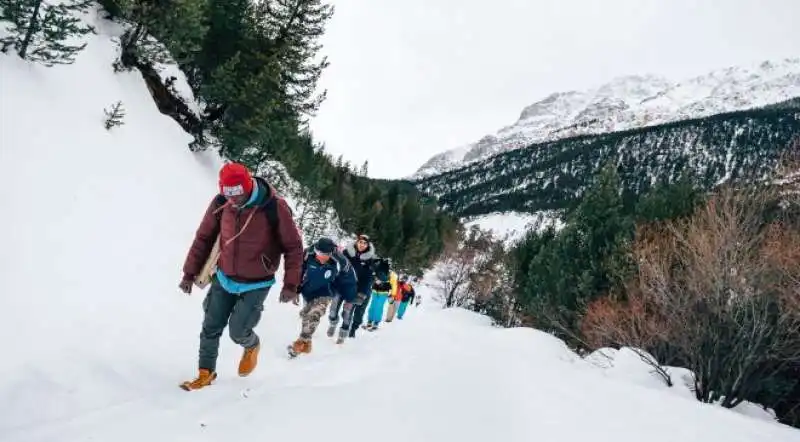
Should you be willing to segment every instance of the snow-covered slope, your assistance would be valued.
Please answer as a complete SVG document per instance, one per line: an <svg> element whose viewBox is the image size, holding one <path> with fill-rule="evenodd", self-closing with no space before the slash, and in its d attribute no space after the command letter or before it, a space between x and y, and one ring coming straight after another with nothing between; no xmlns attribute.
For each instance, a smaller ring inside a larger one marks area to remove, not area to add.
<svg viewBox="0 0 800 442"><path fill-rule="evenodd" d="M531 329L498 330L489 326L486 319L460 310L443 311L424 301L420 309L411 309L406 319L339 347L319 337L313 354L288 362L283 349L298 333L297 307L279 303L273 292L257 330L264 340L259 369L248 379L235 376L240 349L223 336L217 385L187 394L176 385L194 374L203 294L181 295L176 288L182 261L199 219L214 191L220 159L211 153L193 154L186 149L188 138L172 120L158 113L137 73L113 74L109 66L115 54L107 25L98 22L100 35L93 37L75 65L48 69L0 55L0 198L3 245L0 249L0 336L4 337L0 361L0 440L4 442L140 441L191 442L216 441L351 441L361 435L386 441L517 441L674 442L799 442L800 431L613 378L566 349L563 342ZM121 99L127 111L124 126L108 131L102 128L104 106Z"/></svg>
<svg viewBox="0 0 800 442"><path fill-rule="evenodd" d="M470 145L460 147L438 154L430 159L414 174L414 178L437 174L498 153L527 146L533 143L560 139L578 135L603 133L653 125L761 106L800 96L800 58L766 61L757 65L727 68L675 83L653 75L619 77L596 89L555 93L525 108L516 122Z"/></svg>
<svg viewBox="0 0 800 442"><path fill-rule="evenodd" d="M534 214L517 212L500 212L474 217L468 217L461 220L467 228L476 225L485 230L490 230L496 238L503 239L506 244L510 245L522 238L530 228L539 231L547 227L552 226L558 229L563 226L556 212L542 211Z"/></svg>

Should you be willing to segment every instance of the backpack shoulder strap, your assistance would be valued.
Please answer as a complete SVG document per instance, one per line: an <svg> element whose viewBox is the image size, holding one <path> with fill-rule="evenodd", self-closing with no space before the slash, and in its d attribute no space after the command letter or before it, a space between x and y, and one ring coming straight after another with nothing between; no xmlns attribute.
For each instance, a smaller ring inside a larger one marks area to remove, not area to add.
<svg viewBox="0 0 800 442"><path fill-rule="evenodd" d="M214 214L216 216L217 220L221 219L222 214L221 216L222 211L221 209L227 202L227 200L224 195L220 194L217 194L214 198L215 209Z"/></svg>
<svg viewBox="0 0 800 442"><path fill-rule="evenodd" d="M277 231L277 226L279 225L279 221L277 204L277 200L275 196L272 196L264 205L262 208L265 212L268 220L271 226L275 227L274 231Z"/></svg>
<svg viewBox="0 0 800 442"><path fill-rule="evenodd" d="M280 221L278 214L277 199L276 195L271 195L266 203L261 207L265 212L269 224L270 224L273 235L273 239L281 248L282 250L281 242L279 237Z"/></svg>

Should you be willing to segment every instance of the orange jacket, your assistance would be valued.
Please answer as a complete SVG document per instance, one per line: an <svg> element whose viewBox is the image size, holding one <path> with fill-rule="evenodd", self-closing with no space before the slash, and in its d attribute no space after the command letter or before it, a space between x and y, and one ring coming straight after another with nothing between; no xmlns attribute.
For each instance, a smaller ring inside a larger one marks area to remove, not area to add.
<svg viewBox="0 0 800 442"><path fill-rule="evenodd" d="M404 293L410 291L411 287L409 283L407 282L398 282L397 289L393 295L393 298L398 302L402 302Z"/></svg>

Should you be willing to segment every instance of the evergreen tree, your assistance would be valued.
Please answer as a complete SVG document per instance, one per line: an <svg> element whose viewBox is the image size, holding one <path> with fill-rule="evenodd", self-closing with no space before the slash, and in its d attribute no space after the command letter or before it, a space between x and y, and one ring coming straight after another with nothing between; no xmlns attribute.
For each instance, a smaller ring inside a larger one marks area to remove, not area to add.
<svg viewBox="0 0 800 442"><path fill-rule="evenodd" d="M106 118L104 125L105 129L109 130L114 127L124 125L123 120L125 113L121 100L112 105L111 109L104 109L104 111Z"/></svg>
<svg viewBox="0 0 800 442"><path fill-rule="evenodd" d="M0 0L0 23L5 23L6 31L9 35L0 38L0 51L5 52L12 49L16 51L20 58L35 62L39 62L49 67L58 64L72 64L76 56L87 44L71 44L71 40L94 32L94 27L84 23L79 14L85 12L92 2L88 0L67 1L57 4L52 4L39 0Z"/></svg>
<svg viewBox="0 0 800 442"><path fill-rule="evenodd" d="M566 228L557 233L551 228L542 233L530 232L514 253L517 263L513 268L517 287L521 288L520 299L531 316L537 319L537 326L556 327L563 338L573 340L580 339L577 328L579 315L586 303L620 288L630 275L633 269L629 256L631 238L633 234L633 222L631 216L625 213L621 192L621 182L614 166L609 164L601 172L596 181L573 212L568 215Z"/></svg>
<svg viewBox="0 0 800 442"><path fill-rule="evenodd" d="M691 215L698 203L702 201L704 193L694 178L687 174L682 176L674 183L661 183L639 198L636 204L635 213L637 221L646 222L668 220Z"/></svg>
<svg viewBox="0 0 800 442"><path fill-rule="evenodd" d="M289 104L298 114L305 115L313 114L318 108L325 96L325 92L315 95L316 85L321 73L329 64L326 57L318 60L316 56L322 47L318 40L323 35L325 25L332 16L335 9L321 0L273 0L259 3L256 7L256 20L262 25L261 29L272 42L272 50L270 55L276 58L281 68L280 81Z"/></svg>
<svg viewBox="0 0 800 442"><path fill-rule="evenodd" d="M173 59L180 64L188 62L200 49L208 27L205 23L205 17L208 6L208 0L169 0L156 2L151 0L115 0L123 18L133 23L133 27L127 30L121 39L122 53L122 65L129 68L137 61L148 63L164 63Z"/></svg>

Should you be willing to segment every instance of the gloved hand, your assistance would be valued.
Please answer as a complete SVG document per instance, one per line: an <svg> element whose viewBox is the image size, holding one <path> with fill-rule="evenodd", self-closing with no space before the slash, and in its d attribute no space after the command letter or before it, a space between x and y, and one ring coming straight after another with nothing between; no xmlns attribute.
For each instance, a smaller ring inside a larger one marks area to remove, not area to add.
<svg viewBox="0 0 800 442"><path fill-rule="evenodd" d="M191 294L193 284L193 280L191 279L187 279L187 277L184 277L179 284L179 289L183 292L188 295Z"/></svg>
<svg viewBox="0 0 800 442"><path fill-rule="evenodd" d="M297 305L299 301L298 300L298 293L294 290L284 287L281 292L279 297L279 301L283 303L290 302L290 301Z"/></svg>

